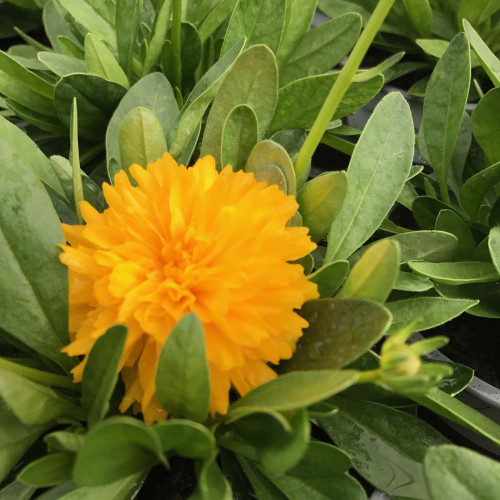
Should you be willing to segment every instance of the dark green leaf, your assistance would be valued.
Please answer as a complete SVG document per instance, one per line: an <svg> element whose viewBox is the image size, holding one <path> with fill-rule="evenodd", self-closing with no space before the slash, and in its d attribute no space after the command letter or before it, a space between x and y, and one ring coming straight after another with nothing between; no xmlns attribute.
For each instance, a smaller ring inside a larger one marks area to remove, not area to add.
<svg viewBox="0 0 500 500"><path fill-rule="evenodd" d="M340 368L354 361L378 341L387 330L390 324L391 317L387 310L379 305L368 301L357 299L322 299L306 303L301 310L301 314L309 323L309 327L305 330L292 359L281 363L280 369L284 371L328 369L332 370Z"/></svg>
<svg viewBox="0 0 500 500"><path fill-rule="evenodd" d="M498 281L500 276L496 269L491 263L483 262L466 261L464 262L446 262L440 263L418 262L409 262L408 264L411 269L418 274L425 276L437 282L452 285L460 285L476 283L485 283Z"/></svg>
<svg viewBox="0 0 500 500"><path fill-rule="evenodd" d="M143 9L143 0L117 0L116 5L116 13L115 17L117 46L118 52L118 59L121 66L126 72L129 79L132 75L132 65L133 51L135 47L136 39L139 29L140 22Z"/></svg>
<svg viewBox="0 0 500 500"><path fill-rule="evenodd" d="M473 256L476 246L475 240L471 230L462 218L454 211L446 209L439 212L436 222L436 230L447 232L456 236L458 240L458 259L464 260Z"/></svg>
<svg viewBox="0 0 500 500"><path fill-rule="evenodd" d="M278 93L278 99L274 116L270 126L270 131L274 133L284 129L307 129L311 127L338 75L338 73L307 77L297 80L280 89ZM342 100L333 118L338 119L353 113L366 104L377 95L383 84L383 77L379 75L369 80L352 83Z"/></svg>
<svg viewBox="0 0 500 500"><path fill-rule="evenodd" d="M349 13L331 20L306 33L299 41L290 55L282 66L280 76L280 87L301 78L320 74L328 71L339 63L350 51L359 37L362 21L360 16L355 13Z"/></svg>
<svg viewBox="0 0 500 500"><path fill-rule="evenodd" d="M82 403L90 428L104 418L109 408L109 400L115 387L118 377L118 370L127 336L127 327L120 325L109 328L105 334L98 338L91 350L86 363L84 370L82 382Z"/></svg>
<svg viewBox="0 0 500 500"><path fill-rule="evenodd" d="M135 497L142 485L144 478L144 474L135 474L102 486L92 487L85 487L77 488L56 500L128 500Z"/></svg>
<svg viewBox="0 0 500 500"><path fill-rule="evenodd" d="M320 420L320 424L337 445L351 456L355 467L362 476L379 489L388 493L393 497L420 498L425 490L422 463L429 446L447 443L446 439L426 423L409 414L376 403L356 401L341 397L333 398L333 403L340 408L338 414Z"/></svg>
<svg viewBox="0 0 500 500"><path fill-rule="evenodd" d="M94 427L89 433L82 447L77 456L74 468L74 478L78 484L89 486L96 486L107 485L112 482L140 472L145 472L158 463L165 463L160 441L154 431L139 420L129 417L112 417Z"/></svg>
<svg viewBox="0 0 500 500"><path fill-rule="evenodd" d="M126 93L126 89L122 86L94 75L74 73L61 78L56 86L54 97L54 103L60 119L69 129L71 112L74 98L78 100L78 129L81 137L90 140L102 140L110 117L118 103Z"/></svg>
<svg viewBox="0 0 500 500"><path fill-rule="evenodd" d="M156 376L156 394L161 405L173 416L184 417L197 421L204 421L207 416L210 402L210 386L208 362L206 356L206 350L203 326L196 315L190 313L182 318L171 331L161 351Z"/></svg>
<svg viewBox="0 0 500 500"><path fill-rule="evenodd" d="M339 289L343 282L349 271L349 261L335 261L325 266L321 267L315 272L309 275L308 279L318 285L318 292L321 298L327 298L333 296L335 292Z"/></svg>
<svg viewBox="0 0 500 500"><path fill-rule="evenodd" d="M435 198L428 196L420 196L412 203L411 209L415 220L422 229L427 230L431 230L435 228L437 217L442 210L450 210L454 211L451 206Z"/></svg>
<svg viewBox="0 0 500 500"><path fill-rule="evenodd" d="M25 467L18 476L18 480L27 484L41 488L53 486L60 484L71 479L74 455L67 453L50 454L32 462Z"/></svg>

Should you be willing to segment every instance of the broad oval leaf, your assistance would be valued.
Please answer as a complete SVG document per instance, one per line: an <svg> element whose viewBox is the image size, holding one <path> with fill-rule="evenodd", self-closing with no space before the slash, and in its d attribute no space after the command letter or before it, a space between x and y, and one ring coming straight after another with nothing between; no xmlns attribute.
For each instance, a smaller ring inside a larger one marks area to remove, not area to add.
<svg viewBox="0 0 500 500"><path fill-rule="evenodd" d="M391 292L396 282L399 273L400 261L400 248L396 241L389 239L384 239L370 246L361 259L356 263L343 286L336 296L338 298L353 298L369 300L383 304Z"/></svg>
<svg viewBox="0 0 500 500"><path fill-rule="evenodd" d="M138 81L125 95L116 109L108 125L106 133L106 155L109 175L113 173L109 167L112 158L118 163L118 167L123 168L120 162L119 131L124 120L131 111L139 107L145 108L152 112L161 123L168 143L170 136L174 130L177 121L178 109L177 102L173 93L172 87L164 75L160 73L153 73ZM110 175L111 181L115 175Z"/></svg>
<svg viewBox="0 0 500 500"><path fill-rule="evenodd" d="M413 158L414 142L414 135L412 117L408 104L400 94L393 93L384 98L377 107L367 124L355 148L348 170L349 189L341 211L333 223L329 235L326 262L347 258L377 230L398 197L408 177Z"/></svg>
<svg viewBox="0 0 500 500"><path fill-rule="evenodd" d="M391 316L387 309L375 303L358 299L336 299L322 299L306 303L301 310L301 315L309 322L309 326L304 332L297 346L297 350L291 360L280 363L280 371L307 370L315 370L322 369L335 370L347 365L355 360L372 347L382 336L390 326Z"/></svg>
<svg viewBox="0 0 500 500"><path fill-rule="evenodd" d="M130 417L120 416L110 418L96 426L88 434L82 447L77 455L74 470L74 478L78 485L93 486L105 485L139 472L145 472L158 463L166 463L162 452L160 440L152 429L139 420Z"/></svg>
<svg viewBox="0 0 500 500"><path fill-rule="evenodd" d="M210 391L209 368L207 359L204 333L202 324L195 314L189 313L180 320L170 333L161 351L156 376L156 394L161 405L172 415L178 417L184 417L201 422L205 420L207 416L210 402Z"/></svg>
<svg viewBox="0 0 500 500"><path fill-rule="evenodd" d="M149 163L153 163L164 155L167 151L167 144L162 125L154 113L148 109L143 107L139 107L132 110L124 119L120 127L119 137L120 162L123 169L128 172L131 165L138 164L145 168Z"/></svg>
<svg viewBox="0 0 500 500"><path fill-rule="evenodd" d="M227 118L223 128L222 139L221 165L231 165L234 170L243 170L251 151L258 141L257 118L252 108L246 105L239 105L233 109Z"/></svg>
<svg viewBox="0 0 500 500"><path fill-rule="evenodd" d="M42 457L30 463L22 470L18 476L18 480L22 482L39 488L43 488L57 485L64 482L72 479L72 472L74 455L70 453L53 453Z"/></svg>
<svg viewBox="0 0 500 500"><path fill-rule="evenodd" d="M243 104L249 105L254 111L257 118L259 139L263 137L271 121L276 104L278 71L275 57L271 50L263 45L255 45L244 51L238 58L227 74L215 98L207 120L201 150L201 156L211 154L215 158L217 165L221 167L221 153L223 128L227 117L236 106Z"/></svg>

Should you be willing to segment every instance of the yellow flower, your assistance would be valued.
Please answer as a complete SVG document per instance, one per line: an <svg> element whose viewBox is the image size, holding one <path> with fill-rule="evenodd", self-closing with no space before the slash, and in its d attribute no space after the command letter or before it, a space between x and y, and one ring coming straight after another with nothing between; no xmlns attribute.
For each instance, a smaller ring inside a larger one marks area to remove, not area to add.
<svg viewBox="0 0 500 500"><path fill-rule="evenodd" d="M227 412L230 388L234 387L241 395L277 376L268 365L291 357L303 329L309 324L295 312L307 301L318 296L316 286L307 280L300 265L289 263L306 255L315 248L307 233L307 228L286 227L298 206L293 196L287 196L275 186L256 181L252 173L234 172L230 166L217 173L213 157L208 156L200 160L191 168L177 165L170 155L166 155L145 169L135 164L129 169L138 186L133 186L124 170L116 175L114 187L104 183L103 189L109 208L100 214L87 202L80 203L85 226L63 225L68 245L64 245L60 259L69 268L70 344L63 349L70 356L85 355L84 359L73 371L75 381L81 380L87 356L96 340L111 326L118 323L127 325L129 329L120 368L126 391L119 410L125 411L132 405L135 412L142 411L146 423L161 420L167 416L155 397L155 375L160 351L172 328L186 313L193 312L199 317L204 327L211 388L211 414Z"/></svg>

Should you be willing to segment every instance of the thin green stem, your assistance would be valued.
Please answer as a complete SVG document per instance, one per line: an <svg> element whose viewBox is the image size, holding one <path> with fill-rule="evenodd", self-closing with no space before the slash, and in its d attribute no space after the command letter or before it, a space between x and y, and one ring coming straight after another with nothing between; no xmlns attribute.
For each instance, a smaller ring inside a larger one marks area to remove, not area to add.
<svg viewBox="0 0 500 500"><path fill-rule="evenodd" d="M359 377L357 381L358 384L367 383L375 383L380 379L381 375L381 373L379 369L374 369L376 370L363 371L359 372Z"/></svg>
<svg viewBox="0 0 500 500"><path fill-rule="evenodd" d="M78 133L78 120L77 101L74 97L71 117L70 134L70 159L72 167L73 183L74 198L77 220L80 225L85 224L80 209L80 202L84 200L83 188L79 154Z"/></svg>
<svg viewBox="0 0 500 500"><path fill-rule="evenodd" d="M173 8L172 27L172 34L173 56L175 68L174 81L176 87L182 92L182 71L181 48L181 32L182 10L182 0L174 0Z"/></svg>
<svg viewBox="0 0 500 500"><path fill-rule="evenodd" d="M364 57L391 8L395 0L380 0L378 4L348 59L338 76L303 145L297 157L295 164L296 175L299 180L304 176L308 165L328 126L338 108L341 101L348 89Z"/></svg>
<svg viewBox="0 0 500 500"><path fill-rule="evenodd" d="M0 358L0 369L6 370L22 376L32 381L46 385L75 390L77 386L73 382L70 378L62 375L53 374L22 365L8 360L4 358Z"/></svg>

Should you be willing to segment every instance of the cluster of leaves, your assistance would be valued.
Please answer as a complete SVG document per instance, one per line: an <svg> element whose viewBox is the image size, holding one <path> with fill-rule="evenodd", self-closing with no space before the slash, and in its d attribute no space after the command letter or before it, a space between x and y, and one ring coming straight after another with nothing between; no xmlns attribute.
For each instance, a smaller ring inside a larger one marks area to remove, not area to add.
<svg viewBox="0 0 500 500"><path fill-rule="evenodd" d="M477 31L484 41L486 48L495 54L500 53L500 3L487 0L403 0L395 3L376 40L374 46L380 50L392 53L403 51L407 56L391 70L391 78L397 78L406 74L415 73L417 79L409 89L409 93L416 96L424 96L431 72L450 44L451 40L463 29L462 23L464 19ZM319 8L333 18L345 12L358 12L366 22L377 4L377 0L319 0ZM469 100L476 100L482 93L482 89L488 89L490 85L485 74L481 69L480 57L472 55L473 80L469 95Z"/></svg>
<svg viewBox="0 0 500 500"><path fill-rule="evenodd" d="M483 96L470 116L465 110L470 79L470 50L468 41L464 33L455 37L437 65L430 79L424 102L423 122L419 132L418 141L421 158L430 167L407 183L399 200L400 204L409 210L422 232L387 224L386 229L397 233L394 238L416 238L419 233L432 235L435 240L424 243L430 253L418 260L408 261L407 292L437 293L445 299L469 301L468 313L487 318L499 318L500 242L500 200L497 185L500 180L500 152L497 139L500 122L498 116L500 102L499 81L495 74L500 62L496 59L482 57L477 33L469 27L468 34L474 49L479 48L477 55L482 59L495 87ZM408 304L421 299L405 299ZM445 240L443 232L448 233Z"/></svg>
<svg viewBox="0 0 500 500"><path fill-rule="evenodd" d="M437 181L413 164L415 136L410 108L399 94L388 95L378 106L355 146L347 172L328 172L309 180L309 167L298 172L294 161L338 73L325 73L348 53L358 38L362 17L348 13L308 32L316 1L301 0L272 2L259 0L184 2L181 63L176 59L170 17L172 2L115 2L92 0L49 0L44 7L44 24L53 49L42 48L28 36L24 55L0 53L0 87L10 121L24 120L49 134L30 133L46 151L61 153L60 144L71 145L70 161L58 154L49 159L19 127L0 116L1 175L0 192L0 262L0 326L3 345L0 361L0 482L0 498L126 499L136 494L152 467L168 467L172 456L179 455L195 462L198 484L192 499L248 498L252 491L260 498L367 498L362 485L347 472L352 467L374 486L397 498L460 499L463 470L476 471L485 479L467 486L487 498L500 481L498 464L469 451L452 446L434 429L402 409L419 404L500 444L500 427L453 397L469 384L473 371L458 364L422 363L420 356L444 344L441 336L407 346L411 328L403 328L411 319L420 319L419 330L436 326L478 306L477 299L430 295L394 300L396 294L430 291L435 284L414 266L454 261L460 245L454 225L407 232L388 220L396 200L403 204L414 184L431 190ZM58 245L64 241L59 220L77 222L76 202L83 197L101 211L105 206L99 182L134 163L145 165L168 150L182 164L202 154L213 154L219 167L229 163L296 196L301 209L291 224L305 224L320 247L301 261L308 279L317 283L321 299L307 303L300 312L310 323L293 358L279 366L280 376L232 403L226 416L208 417L209 383L203 329L195 315L182 318L163 347L157 374L157 398L173 418L148 427L130 414L117 416L123 388L118 379L118 366L127 333L126 326L114 326L94 344L80 386L73 385L68 374L74 362L59 351L68 341L67 269L58 262ZM460 131L471 73L463 71L469 48L463 35L457 36L447 51L459 60L460 70L451 71L446 53L436 68L436 93L448 91L437 106L429 83L426 130L447 129ZM397 60L392 58L378 67L356 74L322 140L327 143L346 146L342 137L355 133L339 121L376 96L384 81L382 74ZM424 131L418 144L429 157L440 185L446 184L455 147L452 132L439 137ZM311 439L311 430L320 426L336 445ZM446 141L444 158L429 138ZM390 332L379 356L370 349ZM396 234L375 242L382 229ZM441 114L443 101L454 110ZM479 199L491 206L490 192ZM78 136L83 139L80 158Z"/></svg>

